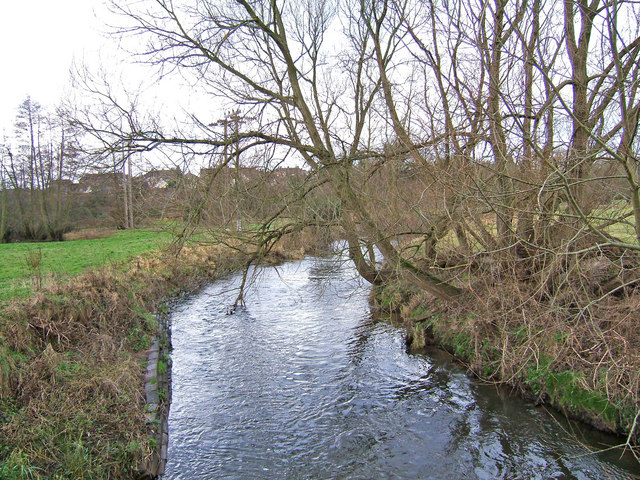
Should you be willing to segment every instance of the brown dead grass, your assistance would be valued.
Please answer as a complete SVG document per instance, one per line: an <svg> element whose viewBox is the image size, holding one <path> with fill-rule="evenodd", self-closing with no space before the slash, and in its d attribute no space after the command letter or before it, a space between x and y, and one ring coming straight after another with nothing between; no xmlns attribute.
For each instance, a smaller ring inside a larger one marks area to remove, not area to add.
<svg viewBox="0 0 640 480"><path fill-rule="evenodd" d="M158 327L146 313L155 311L162 300L213 278L222 250L211 247L185 248L179 257L157 255L140 258L124 268L108 267L76 277L63 284L49 284L42 293L26 301L15 301L3 311L0 336L7 341L0 352L0 436L3 440L0 451L0 474L18 466L35 478L136 478L138 466L151 454L152 448L144 413L145 399L143 381L144 362L140 355L148 346Z"/></svg>
<svg viewBox="0 0 640 480"><path fill-rule="evenodd" d="M87 240L103 238L109 237L113 235L118 231L114 228L92 228L90 229L84 229L72 231L64 234L63 239L64 241L83 240Z"/></svg>
<svg viewBox="0 0 640 480"><path fill-rule="evenodd" d="M455 272L460 280L466 283L470 296L462 306L443 305L424 294L415 293L402 306L402 314L416 348L430 343L444 346L469 366L472 371L485 380L510 384L540 403L550 403L569 415L586 421L600 428L631 436L637 445L639 438L637 431L633 431L634 419L640 408L640 262L626 253L605 252L598 255L572 256L558 256L545 264L514 262L506 267L489 258L466 265ZM607 412L598 411L593 405L607 405Z"/></svg>

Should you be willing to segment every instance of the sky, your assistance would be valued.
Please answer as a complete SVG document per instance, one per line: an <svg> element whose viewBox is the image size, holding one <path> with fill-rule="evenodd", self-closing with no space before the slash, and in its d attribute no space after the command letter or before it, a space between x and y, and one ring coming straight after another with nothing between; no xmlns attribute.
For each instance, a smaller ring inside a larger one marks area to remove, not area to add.
<svg viewBox="0 0 640 480"><path fill-rule="evenodd" d="M12 135L17 106L28 96L44 105L57 105L69 84L69 75L74 59L81 60L86 56L91 57L109 40L102 35L106 30L104 19L106 10L101 0L23 0L17 1L3 0L0 12L0 55L3 64L0 76L0 135Z"/></svg>
<svg viewBox="0 0 640 480"><path fill-rule="evenodd" d="M113 85L137 91L143 83L146 102L169 116L182 112L184 108L192 108L191 94L170 78L159 82L150 81L153 77L147 67L131 64L131 56L118 48L122 39L110 34L110 30L123 20L109 11L104 0L0 0L0 56L2 63L0 70L0 143L12 143L18 106L29 96L43 106L53 109L71 92L71 70L85 66L94 74L105 71ZM164 160L151 156L148 161L160 164Z"/></svg>

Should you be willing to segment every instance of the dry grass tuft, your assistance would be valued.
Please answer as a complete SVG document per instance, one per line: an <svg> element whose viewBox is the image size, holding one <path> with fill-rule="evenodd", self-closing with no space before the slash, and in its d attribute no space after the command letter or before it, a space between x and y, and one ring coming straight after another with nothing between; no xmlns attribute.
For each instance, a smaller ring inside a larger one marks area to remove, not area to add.
<svg viewBox="0 0 640 480"><path fill-rule="evenodd" d="M64 241L82 240L88 240L108 237L114 234L118 230L111 228L96 228L92 229L86 229L78 230L66 233L62 236Z"/></svg>

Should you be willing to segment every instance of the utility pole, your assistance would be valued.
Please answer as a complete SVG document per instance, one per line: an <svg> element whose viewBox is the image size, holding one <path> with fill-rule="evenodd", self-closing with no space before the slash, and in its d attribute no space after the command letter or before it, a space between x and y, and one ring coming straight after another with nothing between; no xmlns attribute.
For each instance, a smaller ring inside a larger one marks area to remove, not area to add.
<svg viewBox="0 0 640 480"><path fill-rule="evenodd" d="M132 175L131 154L129 151L125 154L123 151L122 168L123 200L124 213L123 217L123 225L125 229L134 229L133 216Z"/></svg>
<svg viewBox="0 0 640 480"><path fill-rule="evenodd" d="M235 202L235 209L237 213L236 228L238 232L242 231L242 216L240 210L240 179L239 142L239 124L244 123L245 119L244 117L240 115L240 110L235 110L230 113L226 114L225 118L219 120L213 125L222 125L224 129L224 157L225 165L227 165L229 160L227 140L228 136L228 128L229 124L233 124L233 133L236 140L235 145L236 148L234 166L235 166L234 190Z"/></svg>
<svg viewBox="0 0 640 480"><path fill-rule="evenodd" d="M128 184L126 176L126 167L124 162L122 168L122 174L123 196L123 206L124 210L123 223L124 229L128 229L129 223L128 218L129 220L128 203Z"/></svg>
<svg viewBox="0 0 640 480"><path fill-rule="evenodd" d="M0 196L0 243L5 243L7 240L7 232L8 228L7 215L6 187L5 180L4 152L3 150L0 165L0 189L1 187Z"/></svg>
<svg viewBox="0 0 640 480"><path fill-rule="evenodd" d="M128 186L129 216L129 226L132 230L134 227L134 223L133 200L132 189L133 185L132 174L131 153L128 156Z"/></svg>

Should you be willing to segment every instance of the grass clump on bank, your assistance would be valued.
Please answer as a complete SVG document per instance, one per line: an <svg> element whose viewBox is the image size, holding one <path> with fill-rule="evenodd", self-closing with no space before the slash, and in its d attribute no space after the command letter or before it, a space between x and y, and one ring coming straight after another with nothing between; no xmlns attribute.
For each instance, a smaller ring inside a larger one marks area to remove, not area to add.
<svg viewBox="0 0 640 480"><path fill-rule="evenodd" d="M399 311L408 333L408 344L415 350L430 344L444 347L484 380L511 385L538 404L550 404L570 417L582 420L600 429L625 436L621 444L638 445L640 437L637 426L640 408L640 331L637 327L640 295L640 261L627 252L621 261L615 252L603 252L598 255L584 256L572 262L563 259L542 272L544 282L518 272L524 266L516 262L505 266L482 258L449 271L465 281L470 296L458 305L446 305L400 282L378 288L375 300L381 309Z"/></svg>

